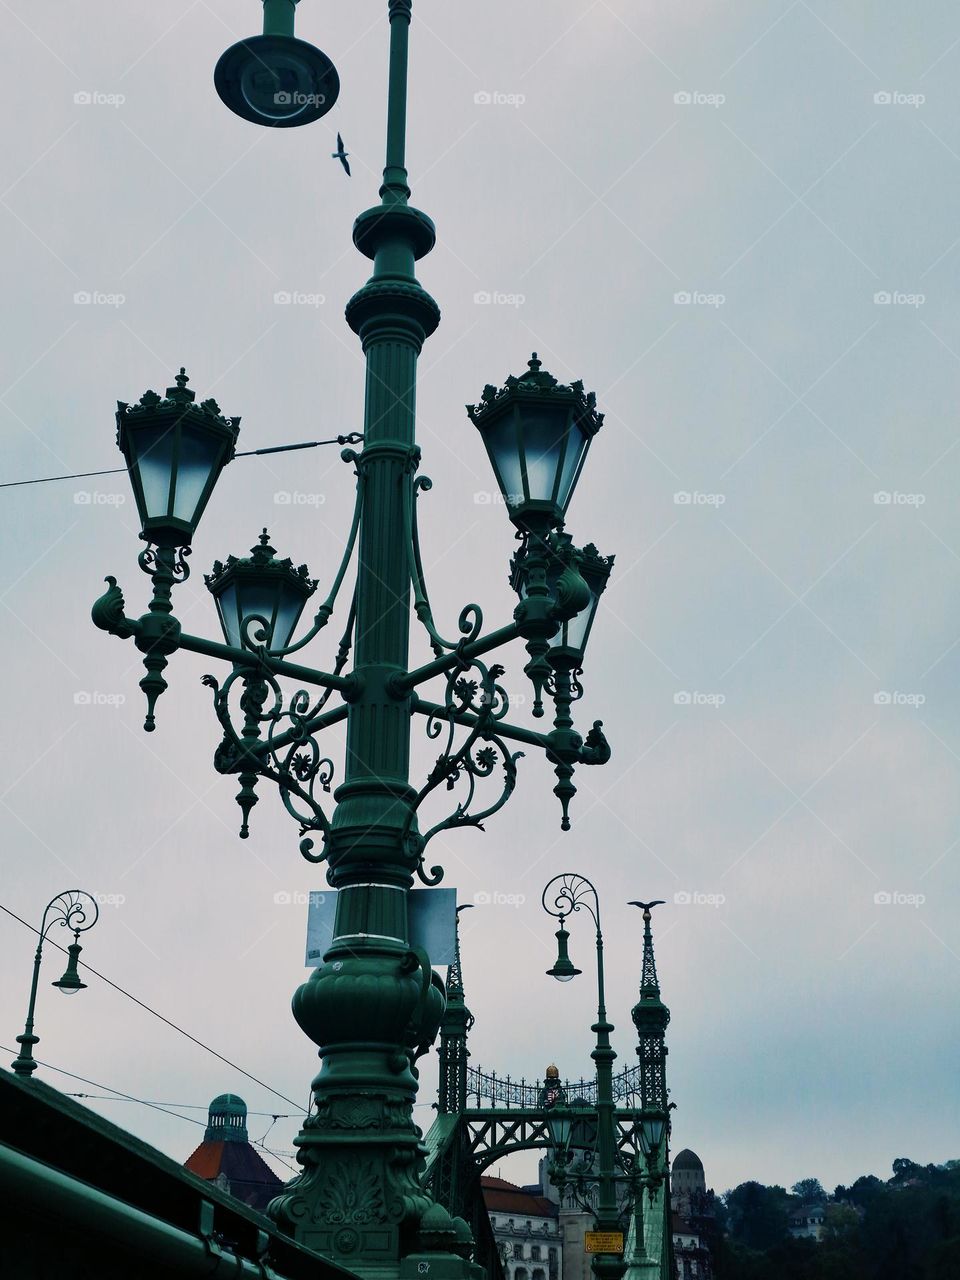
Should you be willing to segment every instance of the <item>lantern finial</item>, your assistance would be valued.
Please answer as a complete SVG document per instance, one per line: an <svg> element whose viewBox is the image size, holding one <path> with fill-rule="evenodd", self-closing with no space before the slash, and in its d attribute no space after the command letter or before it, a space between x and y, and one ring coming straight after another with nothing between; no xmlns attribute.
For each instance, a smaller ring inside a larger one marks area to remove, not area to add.
<svg viewBox="0 0 960 1280"><path fill-rule="evenodd" d="M166 388L166 395L168 399L185 402L194 402L196 393L186 387L189 379L182 365L174 380L176 386Z"/></svg>

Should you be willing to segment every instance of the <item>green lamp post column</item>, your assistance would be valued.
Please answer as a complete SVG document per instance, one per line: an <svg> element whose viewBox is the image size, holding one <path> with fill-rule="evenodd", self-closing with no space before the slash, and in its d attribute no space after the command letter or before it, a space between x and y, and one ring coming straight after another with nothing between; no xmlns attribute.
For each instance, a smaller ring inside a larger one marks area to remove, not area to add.
<svg viewBox="0 0 960 1280"><path fill-rule="evenodd" d="M542 903L548 914L560 919L558 962L547 974L566 980L578 974L567 954L566 931L563 927L563 920L585 908L595 923L596 937L598 998L597 1020L591 1028L596 1036L596 1044L591 1056L596 1065L597 1097L597 1197L595 1218L596 1230L605 1233L621 1233L622 1225L617 1201L616 1138L612 1067L617 1054L610 1043L610 1033L615 1029L607 1017L605 1003L604 954L598 895L592 882L577 874L566 873L551 880L543 891ZM592 1268L597 1280L620 1280L627 1268L622 1253L593 1253Z"/></svg>
<svg viewBox="0 0 960 1280"><path fill-rule="evenodd" d="M400 1272L416 1274L416 1258L426 1250L448 1255L442 1273L471 1275L469 1228L430 1200L418 1185L424 1156L412 1109L417 1089L416 1058L436 1036L444 1005L443 989L425 954L410 949L405 908L421 846L412 809L418 795L408 780L412 694L396 687L408 668L410 584L405 546L399 534L411 500L419 452L415 442L415 376L420 349L439 322L439 308L415 278L415 261L434 247L435 231L430 218L409 206L404 151L407 43L412 0L390 0L390 68L386 159L380 204L357 217L353 243L374 263L371 279L349 302L345 313L367 356L363 451L355 460L365 486L359 537L354 695L349 699L345 771L326 843L329 883L339 891L334 936L323 963L294 995L294 1017L321 1049L322 1067L313 1084L318 1109L296 1140L304 1173L271 1205L270 1213L304 1243L356 1267L376 1266L380 1275L403 1259Z"/></svg>

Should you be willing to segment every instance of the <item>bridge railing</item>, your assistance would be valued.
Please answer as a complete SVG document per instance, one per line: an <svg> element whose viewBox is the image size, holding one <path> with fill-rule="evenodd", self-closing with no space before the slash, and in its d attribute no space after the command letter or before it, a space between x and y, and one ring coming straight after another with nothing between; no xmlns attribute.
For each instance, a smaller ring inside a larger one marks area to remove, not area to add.
<svg viewBox="0 0 960 1280"><path fill-rule="evenodd" d="M467 1066L467 1087L468 1103L479 1109L483 1106L528 1109L535 1109L540 1106L544 1085L542 1079L529 1084L523 1077L519 1080L493 1072L485 1072L482 1068ZM627 1067L613 1078L613 1098L615 1102L625 1102L631 1106L639 1096L641 1069L639 1064ZM595 1078L556 1082L564 1090L568 1103L580 1099L590 1105L596 1105L597 1088Z"/></svg>

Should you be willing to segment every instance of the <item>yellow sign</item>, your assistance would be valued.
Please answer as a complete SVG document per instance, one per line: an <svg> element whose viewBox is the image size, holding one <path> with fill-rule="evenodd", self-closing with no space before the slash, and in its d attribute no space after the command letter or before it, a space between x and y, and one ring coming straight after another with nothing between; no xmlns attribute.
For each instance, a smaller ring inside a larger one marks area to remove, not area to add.
<svg viewBox="0 0 960 1280"><path fill-rule="evenodd" d="M624 1254L624 1237L622 1232L610 1232L588 1231L584 1233L584 1246L587 1253L599 1253Z"/></svg>

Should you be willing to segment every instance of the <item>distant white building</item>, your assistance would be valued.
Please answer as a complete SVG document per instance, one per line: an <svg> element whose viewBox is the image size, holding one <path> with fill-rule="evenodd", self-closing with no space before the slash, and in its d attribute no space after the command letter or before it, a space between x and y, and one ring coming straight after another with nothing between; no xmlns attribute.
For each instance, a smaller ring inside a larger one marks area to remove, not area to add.
<svg viewBox="0 0 960 1280"><path fill-rule="evenodd" d="M554 1202L540 1193L539 1188L525 1188L496 1177L482 1176L481 1187L493 1232L500 1254L506 1280L562 1280L562 1242L558 1223L559 1209Z"/></svg>
<svg viewBox="0 0 960 1280"><path fill-rule="evenodd" d="M820 1202L793 1206L790 1211L788 1222L789 1235L794 1238L807 1238L819 1241L823 1238L826 1214L825 1205Z"/></svg>

